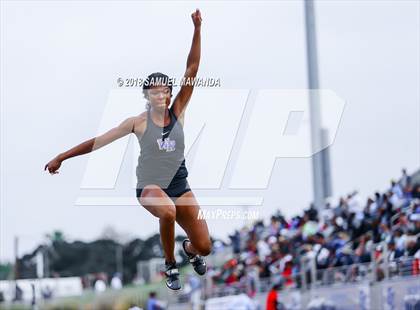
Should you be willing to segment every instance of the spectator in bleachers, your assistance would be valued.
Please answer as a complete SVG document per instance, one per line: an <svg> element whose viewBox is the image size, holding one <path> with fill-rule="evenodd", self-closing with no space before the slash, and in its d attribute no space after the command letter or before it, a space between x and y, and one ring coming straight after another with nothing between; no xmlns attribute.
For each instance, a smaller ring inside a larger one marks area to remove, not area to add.
<svg viewBox="0 0 420 310"><path fill-rule="evenodd" d="M296 216L287 221L279 210L271 216L269 224L265 225L263 221L259 221L250 227L235 231L231 238L235 258L228 261L220 270L216 270L214 274L214 281L234 285L247 275L246 270L250 267L255 266L260 278L270 277L282 279L286 287L298 286L302 284L294 278L300 273L300 261L303 256L314 257L317 269L326 269L334 267L346 266L358 263L371 263L372 256L378 262L384 262L384 250L390 260L397 261L404 257L420 256L420 189L420 185L414 184L404 169L400 181L391 181L390 188L383 193L375 192L373 197L369 197L363 205L357 190L344 197L341 197L336 205L330 200L326 208L320 213L312 205L300 216ZM381 243L387 244L385 249ZM352 274L357 273L351 269Z"/></svg>

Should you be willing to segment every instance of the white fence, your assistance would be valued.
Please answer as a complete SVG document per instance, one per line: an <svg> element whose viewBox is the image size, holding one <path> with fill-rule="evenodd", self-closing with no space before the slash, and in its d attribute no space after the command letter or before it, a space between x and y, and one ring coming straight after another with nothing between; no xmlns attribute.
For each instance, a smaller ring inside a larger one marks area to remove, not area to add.
<svg viewBox="0 0 420 310"><path fill-rule="evenodd" d="M51 297L60 297L77 296L81 295L83 290L81 281L79 277L69 277L65 278L54 278L32 279L23 279L15 281L8 280L0 281L0 291L3 292L4 296L6 302L10 302L16 297L16 284L21 291L22 300L29 302L34 299L38 300L42 299L42 295L47 293L51 294Z"/></svg>

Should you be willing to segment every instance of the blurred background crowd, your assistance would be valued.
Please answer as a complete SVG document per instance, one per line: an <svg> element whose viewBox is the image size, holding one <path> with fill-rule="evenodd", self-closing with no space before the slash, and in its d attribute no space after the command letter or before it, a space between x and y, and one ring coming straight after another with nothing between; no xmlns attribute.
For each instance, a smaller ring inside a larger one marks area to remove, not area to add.
<svg viewBox="0 0 420 310"><path fill-rule="evenodd" d="M362 201L357 190L341 198L334 204L331 200L325 209L319 212L311 206L301 214L290 219L285 218L280 211L272 216L268 225L261 221L256 222L250 227L244 227L230 235L234 257L225 262L222 267L213 269L212 274L214 284L242 284L250 289L252 294L254 281L258 279L269 278L287 287L298 287L302 285L299 275L302 267L302 259L306 258L313 259L317 270L346 266L358 263L383 262L385 257L398 268L398 262L405 264L404 273L420 274L420 184L412 182L411 178L404 169L398 181L392 180L388 189L381 193L376 191L366 201ZM343 269L346 273L334 273L333 277L350 277L354 280L361 276L360 270L355 271L348 268ZM379 269L377 275L379 280L384 275ZM407 257L414 258L409 260L402 260ZM307 280L311 282L311 274Z"/></svg>

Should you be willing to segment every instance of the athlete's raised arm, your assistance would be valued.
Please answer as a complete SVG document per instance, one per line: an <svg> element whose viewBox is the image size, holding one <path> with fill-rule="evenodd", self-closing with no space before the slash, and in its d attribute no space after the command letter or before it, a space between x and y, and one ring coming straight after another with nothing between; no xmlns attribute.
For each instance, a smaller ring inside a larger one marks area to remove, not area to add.
<svg viewBox="0 0 420 310"><path fill-rule="evenodd" d="M58 155L53 159L45 165L44 170L48 170L50 174L56 174L61 165L63 161L69 158L88 153L98 149L112 142L117 139L122 137L132 132L134 125L134 117L130 117L125 120L118 126L111 129L105 133L97 137L88 140L72 148L65 152Z"/></svg>
<svg viewBox="0 0 420 310"><path fill-rule="evenodd" d="M198 71L200 61L201 45L201 14L198 9L193 13L191 15L194 26L194 33L191 48L187 60L187 67L184 76L184 82L179 92L174 100L173 106L173 110L175 114L179 117L184 111L191 97L193 90L194 85L193 80L196 76Z"/></svg>

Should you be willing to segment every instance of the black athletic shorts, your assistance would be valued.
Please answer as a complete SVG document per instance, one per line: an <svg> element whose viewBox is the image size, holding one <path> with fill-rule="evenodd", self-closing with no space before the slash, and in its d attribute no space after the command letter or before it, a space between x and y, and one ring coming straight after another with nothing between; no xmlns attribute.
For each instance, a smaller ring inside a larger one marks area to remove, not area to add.
<svg viewBox="0 0 420 310"><path fill-rule="evenodd" d="M176 199L181 196L185 193L189 191L191 191L190 187L186 178L179 179L175 178L174 178L166 189L161 189L175 202ZM136 188L136 197L141 197L141 195L143 188Z"/></svg>

